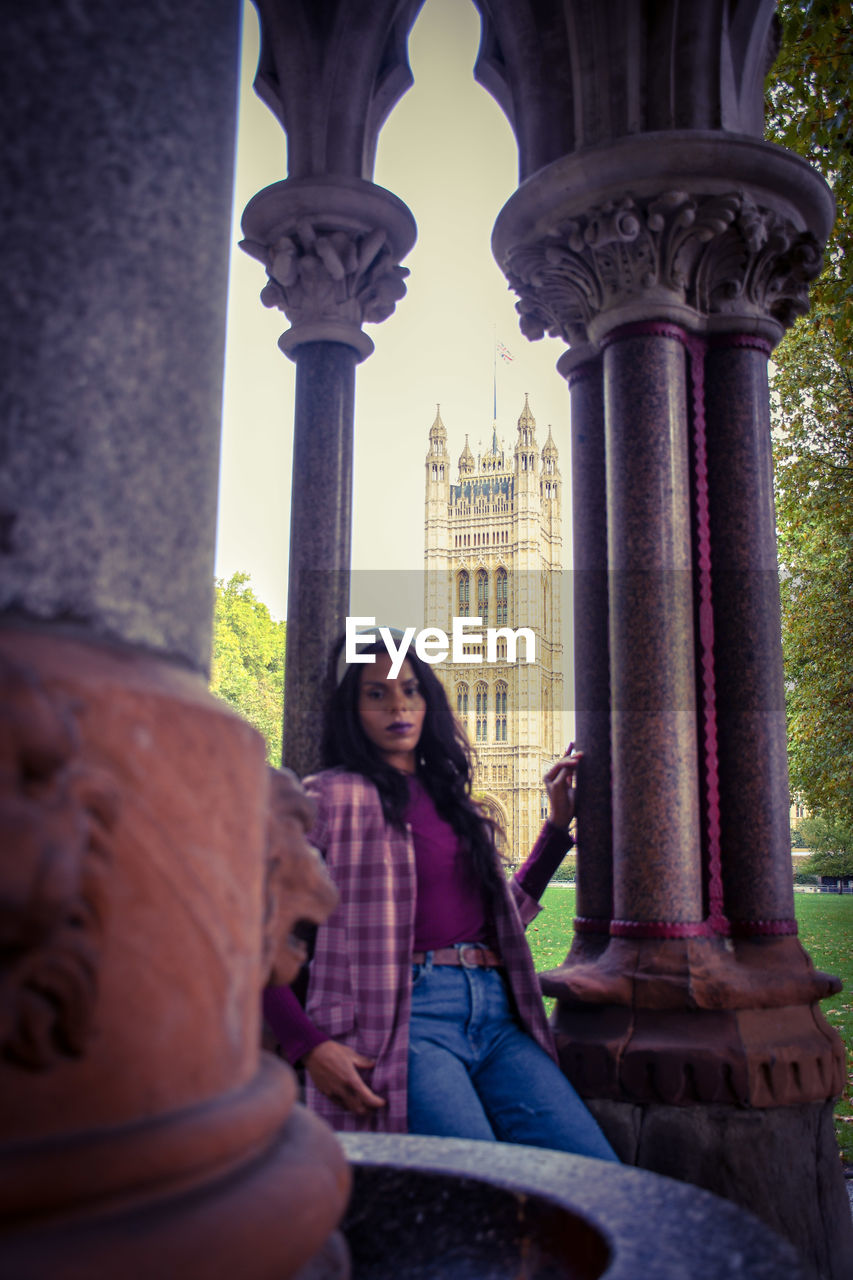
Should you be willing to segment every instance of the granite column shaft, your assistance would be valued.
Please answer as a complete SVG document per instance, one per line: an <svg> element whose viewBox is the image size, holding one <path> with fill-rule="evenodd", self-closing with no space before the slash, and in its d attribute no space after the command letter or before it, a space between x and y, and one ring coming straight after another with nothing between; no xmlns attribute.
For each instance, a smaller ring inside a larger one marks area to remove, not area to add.
<svg viewBox="0 0 853 1280"><path fill-rule="evenodd" d="M677 926L701 921L703 907L699 847L699 801L696 774L697 753L688 427L685 352L678 338L661 333L633 335L626 329L611 336L604 353L605 418L606 422L612 712L614 882L614 933L621 923Z"/></svg>
<svg viewBox="0 0 853 1280"><path fill-rule="evenodd" d="M232 189L239 6L231 0L183 4L179 18L169 3L130 1L118 11L104 3L58 8L38 1L18 11L4 32L3 69L8 115L0 159L0 208L4 225L2 410L5 440L0 502L5 530L0 608L34 620L55 620L171 658L201 673L209 668L229 232ZM195 63L199 25L205 28L208 53L203 70ZM203 111L198 108L201 81L212 91Z"/></svg>
<svg viewBox="0 0 853 1280"><path fill-rule="evenodd" d="M768 346L753 339L712 339L705 359L705 399L708 440L708 479L713 596L717 732L724 909L734 928L751 932L749 922L782 932L787 921L794 931L788 814L789 802L786 729L773 491L769 398L767 382Z"/></svg>
<svg viewBox="0 0 853 1280"><path fill-rule="evenodd" d="M315 341L298 345L292 353L297 366L294 429L284 720L284 763L302 777L320 765L319 727L323 700L330 692L330 639L342 635L348 610L351 547L354 397L357 351L344 343Z"/></svg>
<svg viewBox="0 0 853 1280"><path fill-rule="evenodd" d="M612 914L613 892L611 782L611 744L607 539L607 508L602 360L596 356L568 372L571 396L573 516L574 707L577 742L584 755L579 778L583 799L578 813L577 916L573 954L592 954L606 946Z"/></svg>

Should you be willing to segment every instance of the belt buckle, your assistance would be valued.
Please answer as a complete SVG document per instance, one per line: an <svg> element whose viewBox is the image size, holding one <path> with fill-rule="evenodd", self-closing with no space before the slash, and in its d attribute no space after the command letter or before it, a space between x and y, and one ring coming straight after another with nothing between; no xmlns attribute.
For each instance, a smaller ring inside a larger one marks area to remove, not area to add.
<svg viewBox="0 0 853 1280"><path fill-rule="evenodd" d="M484 967L484 955L486 948L484 943L480 942L465 944L458 948L460 963L462 967L469 969L476 969ZM465 951L472 950L479 953L481 958L473 962L468 962L465 958Z"/></svg>

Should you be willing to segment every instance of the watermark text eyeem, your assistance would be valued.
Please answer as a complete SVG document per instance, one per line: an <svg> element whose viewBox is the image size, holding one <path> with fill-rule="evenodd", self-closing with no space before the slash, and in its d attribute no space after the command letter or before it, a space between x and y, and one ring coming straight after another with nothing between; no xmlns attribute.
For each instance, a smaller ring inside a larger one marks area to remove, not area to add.
<svg viewBox="0 0 853 1280"><path fill-rule="evenodd" d="M345 659L347 663L374 663L376 654L360 652L361 647L376 643L378 633L391 659L388 675L392 680L397 677L413 640L416 656L426 663L435 664L450 658L453 663L470 665L483 662L482 653L469 651L475 646L482 646L485 634L485 662L490 663L514 663L521 659L527 664L535 662L536 639L532 629L523 627L514 630L508 627L476 630L484 625L482 618L453 616L450 638L441 628L428 627L416 632L414 626L395 632L385 626L376 627L373 617L347 616L345 633ZM506 641L506 653L498 656L498 641ZM518 658L518 640L524 640L524 657Z"/></svg>

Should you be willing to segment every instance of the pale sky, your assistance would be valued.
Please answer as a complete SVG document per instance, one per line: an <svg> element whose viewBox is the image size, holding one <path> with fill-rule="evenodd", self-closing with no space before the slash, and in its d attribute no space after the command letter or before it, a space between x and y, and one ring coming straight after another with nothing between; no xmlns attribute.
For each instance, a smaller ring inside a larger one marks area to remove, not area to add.
<svg viewBox="0 0 853 1280"><path fill-rule="evenodd" d="M525 391L529 392L540 449L551 423L564 483L564 565L570 566L569 392L554 366L565 347L554 339L530 344L519 332L513 296L491 254L490 239L494 219L517 185L517 151L509 125L493 98L474 81L472 72L479 41L479 15L467 0L427 0L410 38L409 55L416 83L395 107L380 136L374 180L406 202L418 225L418 242L403 264L409 268L408 291L389 321L364 327L377 348L356 372L353 568L419 570L423 565L424 461L436 404L440 402L453 468L468 432L474 454L491 440L493 404L493 334L511 350L514 362L497 364L498 433L512 446ZM283 313L262 307L263 267L237 248L242 211L255 192L286 176L286 140L278 122L251 90L259 49L257 16L248 0L245 13L223 421L222 464L216 575L227 578L240 569L250 575L255 593L279 619L286 614L295 365L276 347L278 337L288 326Z"/></svg>

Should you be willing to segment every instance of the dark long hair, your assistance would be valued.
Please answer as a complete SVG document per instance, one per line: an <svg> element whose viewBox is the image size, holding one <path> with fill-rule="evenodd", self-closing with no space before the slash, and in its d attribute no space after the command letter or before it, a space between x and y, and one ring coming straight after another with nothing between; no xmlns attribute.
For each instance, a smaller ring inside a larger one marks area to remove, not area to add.
<svg viewBox="0 0 853 1280"><path fill-rule="evenodd" d="M504 879L495 837L496 827L471 797L473 753L464 730L453 714L443 687L429 665L410 649L407 655L426 705L422 732L416 751L416 775L430 796L440 816L446 820L460 838L461 855L473 880L484 888L488 902L494 898ZM388 764L362 727L358 706L362 664L350 664L330 700L325 717L321 749L324 767L342 767L362 775L376 786L387 823L404 832L408 790L406 775ZM387 652L383 643L359 645L360 654L379 654ZM343 637L334 648L332 659L332 681L344 643Z"/></svg>

